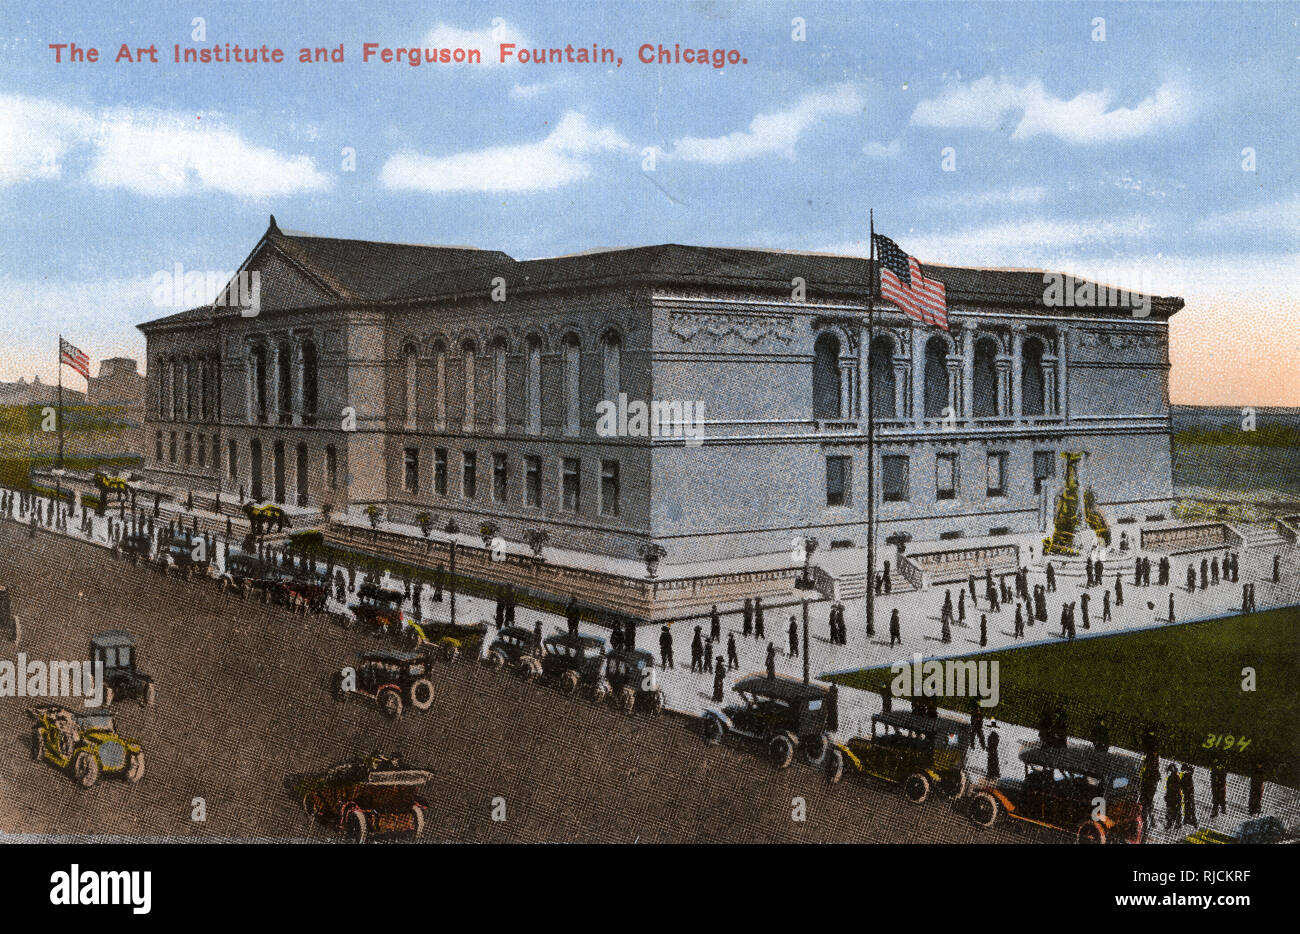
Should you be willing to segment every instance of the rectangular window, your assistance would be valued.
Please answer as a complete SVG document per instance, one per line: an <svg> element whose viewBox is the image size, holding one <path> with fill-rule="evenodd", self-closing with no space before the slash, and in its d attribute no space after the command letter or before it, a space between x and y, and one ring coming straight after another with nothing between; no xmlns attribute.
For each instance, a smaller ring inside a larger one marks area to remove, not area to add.
<svg viewBox="0 0 1300 934"><path fill-rule="evenodd" d="M526 474L525 505L536 508L542 505L542 460L540 456L525 456Z"/></svg>
<svg viewBox="0 0 1300 934"><path fill-rule="evenodd" d="M1035 494L1041 493L1046 481L1055 475L1055 463L1056 459L1055 452L1049 451L1034 451L1034 490Z"/></svg>
<svg viewBox="0 0 1300 934"><path fill-rule="evenodd" d="M160 429L156 434L155 458L159 461L163 460L163 433Z"/></svg>
<svg viewBox="0 0 1300 934"><path fill-rule="evenodd" d="M335 490L337 487L337 449L332 445L326 446L326 463L327 483L329 490Z"/></svg>
<svg viewBox="0 0 1300 934"><path fill-rule="evenodd" d="M197 437L197 447L198 465L201 469L206 467L207 442L206 435L201 433Z"/></svg>
<svg viewBox="0 0 1300 934"><path fill-rule="evenodd" d="M936 500L949 500L955 498L958 484L958 462L956 453L944 453L936 454Z"/></svg>
<svg viewBox="0 0 1300 934"><path fill-rule="evenodd" d="M564 458L562 465L562 507L565 511L573 513L579 512L580 495L580 461L576 458Z"/></svg>
<svg viewBox="0 0 1300 934"><path fill-rule="evenodd" d="M908 501L909 497L908 486L909 460L907 456L897 455L885 455L881 457L882 471L882 499L886 502L897 502Z"/></svg>
<svg viewBox="0 0 1300 934"><path fill-rule="evenodd" d="M229 479L233 481L238 479L238 453L237 442L232 438L228 443L228 450L227 454L228 464L228 473Z"/></svg>
<svg viewBox="0 0 1300 934"><path fill-rule="evenodd" d="M177 433L173 431L170 432L169 445L169 459L172 463L176 463L177 457Z"/></svg>
<svg viewBox="0 0 1300 934"><path fill-rule="evenodd" d="M434 473L434 484L436 494L443 497L447 496L448 482L448 459L447 450L439 448L435 450Z"/></svg>
<svg viewBox="0 0 1300 934"><path fill-rule="evenodd" d="M219 471L220 467L220 439L219 435L213 434L211 441L211 464L214 471Z"/></svg>
<svg viewBox="0 0 1300 934"><path fill-rule="evenodd" d="M830 507L847 506L851 505L851 477L852 459L847 456L827 456L826 461L826 505Z"/></svg>
<svg viewBox="0 0 1300 934"><path fill-rule="evenodd" d="M508 470L507 455L503 453L493 453L493 500L502 503L506 501L508 485Z"/></svg>
<svg viewBox="0 0 1300 934"><path fill-rule="evenodd" d="M1005 479L1007 452L989 452L988 459L987 493L988 497L1000 497L1005 495Z"/></svg>
<svg viewBox="0 0 1300 934"><path fill-rule="evenodd" d="M476 495L476 452L463 452L463 467L462 493L465 499L474 499Z"/></svg>
<svg viewBox="0 0 1300 934"><path fill-rule="evenodd" d="M605 459L602 463L601 476L601 485L600 514L606 516L618 516L620 505L620 479L619 462Z"/></svg>
<svg viewBox="0 0 1300 934"><path fill-rule="evenodd" d="M192 435L189 431L184 434L184 462L186 466L190 466L193 462L192 453Z"/></svg>
<svg viewBox="0 0 1300 934"><path fill-rule="evenodd" d="M403 488L408 493L417 493L419 488L419 449L409 447L404 450L404 461Z"/></svg>

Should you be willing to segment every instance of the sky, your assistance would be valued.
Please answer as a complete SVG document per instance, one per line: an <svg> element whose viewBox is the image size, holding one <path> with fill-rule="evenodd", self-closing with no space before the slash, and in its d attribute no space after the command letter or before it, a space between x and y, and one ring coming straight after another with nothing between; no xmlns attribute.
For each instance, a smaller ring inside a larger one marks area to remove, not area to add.
<svg viewBox="0 0 1300 934"><path fill-rule="evenodd" d="M0 8L0 379L54 379L59 332L98 359L144 353L136 324L178 309L155 294L162 273L234 271L275 216L282 228L343 237L501 249L518 259L664 242L867 254L867 210L874 209L877 229L926 262L1061 270L1187 301L1171 322L1171 401L1185 404L1300 405L1300 162L1296 161L1300 99L1300 4L603 2L384 3L276 2L74 4L53 1ZM496 62L502 41L523 49L610 47L622 63ZM362 61L365 42L384 48L481 49L482 64ZM173 49L210 49L227 44L284 50L284 62L175 64ZM639 62L645 44L736 51L725 65ZM343 45L343 63L298 63L299 49ZM52 44L97 48L98 62L57 60ZM159 62L116 60L122 47L156 47Z"/></svg>

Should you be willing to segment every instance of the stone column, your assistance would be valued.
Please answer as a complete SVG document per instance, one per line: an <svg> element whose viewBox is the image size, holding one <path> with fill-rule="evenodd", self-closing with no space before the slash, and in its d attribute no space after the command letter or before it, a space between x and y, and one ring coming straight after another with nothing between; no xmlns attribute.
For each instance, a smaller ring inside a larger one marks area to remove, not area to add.
<svg viewBox="0 0 1300 934"><path fill-rule="evenodd" d="M301 336L295 334L292 338L291 348L292 364L294 375L292 382L291 417L291 425L300 426L303 422L303 401L304 370L305 364Z"/></svg>
<svg viewBox="0 0 1300 934"><path fill-rule="evenodd" d="M962 407L961 414L969 425L974 423L973 395L974 377L974 357L976 333L976 326L974 322L965 322L962 331L963 342L962 347Z"/></svg>
<svg viewBox="0 0 1300 934"><path fill-rule="evenodd" d="M250 343L247 349L246 384L247 388L246 397L246 408L247 422L255 425L257 417L256 395L257 391L257 381L255 347Z"/></svg>
<svg viewBox="0 0 1300 934"><path fill-rule="evenodd" d="M870 370L870 346L871 334L864 325L859 334L858 361L858 390L855 396L857 407L857 417L860 421L860 431L865 433L866 429L865 421L870 413L870 408L872 397L872 382Z"/></svg>
<svg viewBox="0 0 1300 934"><path fill-rule="evenodd" d="M998 417L1006 417L1010 411L1010 395L1012 360L1008 355L999 354L995 360L997 387L997 398L996 405Z"/></svg>
<svg viewBox="0 0 1300 934"><path fill-rule="evenodd" d="M1023 419L1022 395L1023 347L1027 328L1026 324L1015 324L1012 329L1013 335L1011 396L1012 394L1012 416L1018 423Z"/></svg>
<svg viewBox="0 0 1300 934"><path fill-rule="evenodd" d="M1069 416L1068 410L1067 373L1067 338L1065 330L1060 329L1057 336L1057 383L1058 397L1057 414L1067 421Z"/></svg>
<svg viewBox="0 0 1300 934"><path fill-rule="evenodd" d="M895 356L892 361L895 379L894 386L895 400L894 398L893 417L897 419L907 418L908 413L907 401L910 397L908 393L910 368L909 362L906 358Z"/></svg>
<svg viewBox="0 0 1300 934"><path fill-rule="evenodd" d="M182 358L180 371L181 379L181 407L180 414L182 420L188 420L190 412L190 395L191 391L190 378L190 362L189 358Z"/></svg>
<svg viewBox="0 0 1300 934"><path fill-rule="evenodd" d="M961 407L966 391L965 387L962 382L964 361L960 355L949 355L946 359L947 382L948 386L947 403L953 414L954 418L961 418L963 414Z"/></svg>
<svg viewBox="0 0 1300 934"><path fill-rule="evenodd" d="M911 357L912 422L918 427L923 426L925 417L925 360L924 331L920 322L913 322L910 329L911 349Z"/></svg>
<svg viewBox="0 0 1300 934"><path fill-rule="evenodd" d="M280 370L280 343L277 339L269 347L267 356L269 368L269 404L268 422L272 425L279 425L280 411L280 386L279 382Z"/></svg>
<svg viewBox="0 0 1300 934"><path fill-rule="evenodd" d="M1056 392L1057 370L1057 362L1054 355L1044 355L1043 360L1044 406L1044 414L1051 416L1058 414L1056 408L1057 397Z"/></svg>

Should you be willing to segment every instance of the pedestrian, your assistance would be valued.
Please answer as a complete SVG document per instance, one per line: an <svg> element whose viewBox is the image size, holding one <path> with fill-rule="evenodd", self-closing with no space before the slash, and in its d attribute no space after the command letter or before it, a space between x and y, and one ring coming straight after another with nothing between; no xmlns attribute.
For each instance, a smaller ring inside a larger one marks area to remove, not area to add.
<svg viewBox="0 0 1300 934"><path fill-rule="evenodd" d="M773 643L769 642L766 655L766 674L769 679L775 679L776 675L775 667L776 651Z"/></svg>
<svg viewBox="0 0 1300 934"><path fill-rule="evenodd" d="M958 624L964 627L966 622L966 591L963 589L959 591L958 608Z"/></svg>
<svg viewBox="0 0 1300 934"><path fill-rule="evenodd" d="M443 598L444 570L441 564L435 566L434 575L434 585L433 602L442 602Z"/></svg>
<svg viewBox="0 0 1300 934"><path fill-rule="evenodd" d="M987 754L986 775L991 780L996 780L1000 778L1000 759L998 753L1000 742L1000 736L997 730L997 721L992 721L990 725L990 731L987 738Z"/></svg>
<svg viewBox="0 0 1300 934"><path fill-rule="evenodd" d="M734 637L734 632L729 632L727 641L728 663L728 669L733 670L738 669L739 663L736 643Z"/></svg>
<svg viewBox="0 0 1300 934"><path fill-rule="evenodd" d="M1158 574L1159 584L1163 586L1169 583L1171 564L1167 556L1162 556L1160 561Z"/></svg>
<svg viewBox="0 0 1300 934"><path fill-rule="evenodd" d="M723 663L723 659L719 656L714 667L714 687L712 696L712 700L716 703L721 703L724 699L724 683L726 670Z"/></svg>
<svg viewBox="0 0 1300 934"><path fill-rule="evenodd" d="M984 717L983 710L977 700L972 706L972 711L970 720L971 732L968 738L968 744L972 749L977 739L982 750L987 748L984 726Z"/></svg>
<svg viewBox="0 0 1300 934"><path fill-rule="evenodd" d="M1273 583L1280 583L1280 554L1278 554L1273 556L1272 577Z"/></svg>
<svg viewBox="0 0 1300 934"><path fill-rule="evenodd" d="M1219 582L1219 564L1218 557L1216 556L1211 560L1210 569L1210 577L1212 585L1217 585Z"/></svg>
<svg viewBox="0 0 1300 934"><path fill-rule="evenodd" d="M1227 772L1221 760L1216 760L1212 766L1210 774L1212 802L1211 820L1215 819L1220 813L1226 813L1226 784Z"/></svg>
<svg viewBox="0 0 1300 934"><path fill-rule="evenodd" d="M710 622L710 637L716 643L721 642L720 623L720 617L717 605L715 604L711 607Z"/></svg>
<svg viewBox="0 0 1300 934"><path fill-rule="evenodd" d="M1194 566L1189 564L1187 571L1186 582L1186 586L1189 593L1194 592L1196 588L1196 576Z"/></svg>
<svg viewBox="0 0 1300 934"><path fill-rule="evenodd" d="M1142 825L1142 840L1145 841L1149 832L1149 828L1154 816L1154 801L1158 789L1160 772L1159 757L1153 750L1145 754L1139 777L1139 789L1141 805Z"/></svg>
<svg viewBox="0 0 1300 934"><path fill-rule="evenodd" d="M890 562L887 560L883 562L883 582L885 595L890 595L892 586L891 583L891 573Z"/></svg>
<svg viewBox="0 0 1300 934"><path fill-rule="evenodd" d="M700 626L696 626L691 645L691 671L696 672L701 671L703 667L703 645Z"/></svg>
<svg viewBox="0 0 1300 934"><path fill-rule="evenodd" d="M991 589L989 593L990 612L1000 612L1000 603L998 593L996 589Z"/></svg>
<svg viewBox="0 0 1300 934"><path fill-rule="evenodd" d="M1049 561L1046 566L1046 570L1047 592L1056 592L1056 577L1053 564Z"/></svg>
<svg viewBox="0 0 1300 934"><path fill-rule="evenodd" d="M1061 608L1061 614L1060 618L1061 628L1061 633L1062 637L1069 638L1068 604L1063 604Z"/></svg>
<svg viewBox="0 0 1300 934"><path fill-rule="evenodd" d="M1265 770L1263 763L1257 762L1253 768L1249 784L1248 813L1252 816L1256 816L1261 812Z"/></svg>
<svg viewBox="0 0 1300 934"><path fill-rule="evenodd" d="M941 612L941 618L945 620L952 620L954 607L950 589L945 592L945 597Z"/></svg>
<svg viewBox="0 0 1300 934"><path fill-rule="evenodd" d="M762 603L761 597L755 599L754 609L755 637L761 640L765 638L764 611Z"/></svg>
<svg viewBox="0 0 1300 934"><path fill-rule="evenodd" d="M1183 824L1199 827L1196 810L1194 782L1194 767L1185 763L1180 778L1180 788L1182 796Z"/></svg>
<svg viewBox="0 0 1300 934"><path fill-rule="evenodd" d="M1091 739L1093 745L1096 750L1103 753L1107 752L1110 747L1110 737L1108 723L1105 714L1099 714L1094 723Z"/></svg>
<svg viewBox="0 0 1300 934"><path fill-rule="evenodd" d="M1089 606L1090 595L1086 593L1080 595L1080 604L1083 629L1087 631L1090 627Z"/></svg>
<svg viewBox="0 0 1300 934"><path fill-rule="evenodd" d="M789 656L794 657L799 657L799 629L794 614L789 617L788 637L789 641Z"/></svg>
<svg viewBox="0 0 1300 934"><path fill-rule="evenodd" d="M1111 607L1110 592L1107 590L1103 592L1103 615L1102 622L1105 623L1111 622L1112 618Z"/></svg>
<svg viewBox="0 0 1300 934"><path fill-rule="evenodd" d="M1249 592L1250 584L1248 583L1242 585L1242 607L1241 612L1243 616L1249 612Z"/></svg>
<svg viewBox="0 0 1300 934"><path fill-rule="evenodd" d="M1200 589L1203 590L1207 589L1208 585L1208 562L1203 558L1200 565Z"/></svg>
<svg viewBox="0 0 1300 934"><path fill-rule="evenodd" d="M980 646L984 648L987 644L987 617L985 614L981 614L980 627ZM1017 605L1017 619L1019 619L1020 611L1019 605Z"/></svg>
<svg viewBox="0 0 1300 934"><path fill-rule="evenodd" d="M1173 624L1176 620L1175 615L1174 594L1171 590L1168 597L1168 622Z"/></svg>
<svg viewBox="0 0 1300 934"><path fill-rule="evenodd" d="M881 698L881 702L882 712L887 713L891 712L892 708L892 694L888 685L882 685L879 691Z"/></svg>
<svg viewBox="0 0 1300 934"><path fill-rule="evenodd" d="M661 668L666 669L672 669L675 667L673 661L673 640L668 626L664 624L661 628L660 642L661 662ZM540 620L538 625L540 628Z"/></svg>
<svg viewBox="0 0 1300 934"><path fill-rule="evenodd" d="M744 602L742 613L743 624L742 633L745 638L749 638L753 630L753 604L752 599L747 597Z"/></svg>
<svg viewBox="0 0 1300 934"><path fill-rule="evenodd" d="M1024 617L1021 605L1017 602L1013 634L1015 638L1019 639L1024 637L1025 632L1024 625Z"/></svg>
<svg viewBox="0 0 1300 934"><path fill-rule="evenodd" d="M973 604L976 600L976 591L975 576L972 572L968 578L968 587L970 594Z"/></svg>
<svg viewBox="0 0 1300 934"><path fill-rule="evenodd" d="M1181 782L1176 765L1172 763L1167 767L1164 796L1166 812L1166 831L1182 823L1182 801Z"/></svg>
<svg viewBox="0 0 1300 934"><path fill-rule="evenodd" d="M713 674L713 645L712 640L706 638L704 642L702 660L703 672Z"/></svg>
<svg viewBox="0 0 1300 934"><path fill-rule="evenodd" d="M951 644L951 620L946 614L941 621L941 640L943 644Z"/></svg>
<svg viewBox="0 0 1300 934"><path fill-rule="evenodd" d="M543 628L541 619L536 619L534 626L533 634L535 646L540 647L542 644L542 632ZM669 650L671 653L671 641L670 639Z"/></svg>
<svg viewBox="0 0 1300 934"><path fill-rule="evenodd" d="M901 631L899 613L899 608L894 608L891 612L889 628L890 634L890 647L896 644L901 644Z"/></svg>
<svg viewBox="0 0 1300 934"><path fill-rule="evenodd" d="M1123 586L1121 577L1119 572L1117 572L1115 583L1115 604L1117 608L1123 606Z"/></svg>

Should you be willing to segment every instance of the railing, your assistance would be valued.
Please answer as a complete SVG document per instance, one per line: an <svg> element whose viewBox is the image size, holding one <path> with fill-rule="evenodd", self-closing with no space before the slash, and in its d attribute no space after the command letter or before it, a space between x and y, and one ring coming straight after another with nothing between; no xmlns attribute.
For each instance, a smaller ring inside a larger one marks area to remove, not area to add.
<svg viewBox="0 0 1300 934"><path fill-rule="evenodd" d="M1153 550L1178 553L1227 547L1240 547L1244 541L1242 535L1225 522L1208 522L1181 526L1141 530L1141 547L1145 550Z"/></svg>

